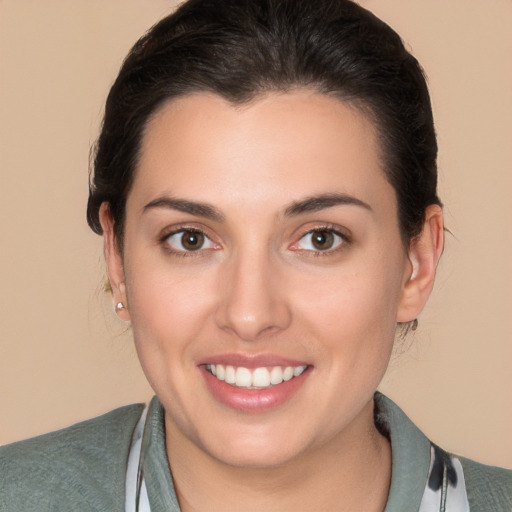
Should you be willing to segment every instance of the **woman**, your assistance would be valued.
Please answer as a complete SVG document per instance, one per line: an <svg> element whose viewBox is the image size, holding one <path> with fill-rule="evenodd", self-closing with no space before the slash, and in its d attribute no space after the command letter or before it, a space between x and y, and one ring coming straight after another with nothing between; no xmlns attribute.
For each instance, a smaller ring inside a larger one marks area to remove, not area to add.
<svg viewBox="0 0 512 512"><path fill-rule="evenodd" d="M419 65L392 30L368 12L349 1L257 0L190 1L157 25L133 47L110 92L96 154L88 207L88 225L104 236L106 262L116 313L131 325L141 364L157 396L147 410L133 405L66 430L2 449L2 505L9 510L280 510L509 510L512 505L511 473L453 456L431 444L393 403L375 391L386 369L396 332L413 329L433 286L435 271L443 246L443 215L436 189L436 143L428 91Z"/></svg>

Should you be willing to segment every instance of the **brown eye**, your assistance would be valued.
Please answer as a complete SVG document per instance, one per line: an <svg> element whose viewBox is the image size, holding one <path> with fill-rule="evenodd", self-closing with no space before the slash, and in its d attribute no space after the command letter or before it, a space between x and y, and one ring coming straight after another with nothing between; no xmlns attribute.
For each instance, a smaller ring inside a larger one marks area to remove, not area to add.
<svg viewBox="0 0 512 512"><path fill-rule="evenodd" d="M197 250L201 248L204 242L204 234L197 232L185 232L182 234L182 238L181 242L183 247L187 250L192 251Z"/></svg>
<svg viewBox="0 0 512 512"><path fill-rule="evenodd" d="M188 229L183 229L176 232L167 237L166 242L175 252L189 252L198 251L202 249L210 249L214 247L213 242L203 233L201 231Z"/></svg>
<svg viewBox="0 0 512 512"><path fill-rule="evenodd" d="M313 231L311 234L311 242L314 247L319 250L326 250L331 249L334 244L334 237L333 233L325 230L318 231Z"/></svg>
<svg viewBox="0 0 512 512"><path fill-rule="evenodd" d="M296 243L295 248L297 249L311 251L327 251L335 249L345 241L342 235L330 229L317 229L307 233Z"/></svg>

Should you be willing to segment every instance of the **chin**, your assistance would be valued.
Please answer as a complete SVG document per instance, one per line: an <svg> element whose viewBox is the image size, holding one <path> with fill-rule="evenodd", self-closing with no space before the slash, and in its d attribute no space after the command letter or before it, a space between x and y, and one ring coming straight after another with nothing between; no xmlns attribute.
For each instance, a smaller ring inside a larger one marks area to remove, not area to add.
<svg viewBox="0 0 512 512"><path fill-rule="evenodd" d="M293 450L275 450L271 448L265 442L258 446L243 450L230 448L220 450L219 453L210 453L214 458L224 464L233 467L251 469L265 469L284 466L296 458L298 454Z"/></svg>

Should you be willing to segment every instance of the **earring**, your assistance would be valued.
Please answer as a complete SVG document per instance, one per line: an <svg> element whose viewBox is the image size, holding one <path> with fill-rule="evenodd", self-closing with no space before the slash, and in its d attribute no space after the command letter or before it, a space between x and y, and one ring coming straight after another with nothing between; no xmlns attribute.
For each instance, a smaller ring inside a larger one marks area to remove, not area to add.
<svg viewBox="0 0 512 512"><path fill-rule="evenodd" d="M125 309L125 307L123 303L124 302L119 302L115 305L115 309L117 313L118 312L124 309Z"/></svg>
<svg viewBox="0 0 512 512"><path fill-rule="evenodd" d="M412 331L416 331L416 330L418 327L418 320L415 318L412 323L411 328Z"/></svg>

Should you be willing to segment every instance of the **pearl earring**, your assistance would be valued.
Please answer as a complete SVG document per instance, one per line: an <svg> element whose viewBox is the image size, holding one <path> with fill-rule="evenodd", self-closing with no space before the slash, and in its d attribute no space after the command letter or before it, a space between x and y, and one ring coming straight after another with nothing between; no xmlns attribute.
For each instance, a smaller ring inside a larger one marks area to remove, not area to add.
<svg viewBox="0 0 512 512"><path fill-rule="evenodd" d="M123 303L124 302L118 302L115 307L116 312L118 312L124 309L125 309L125 307Z"/></svg>

